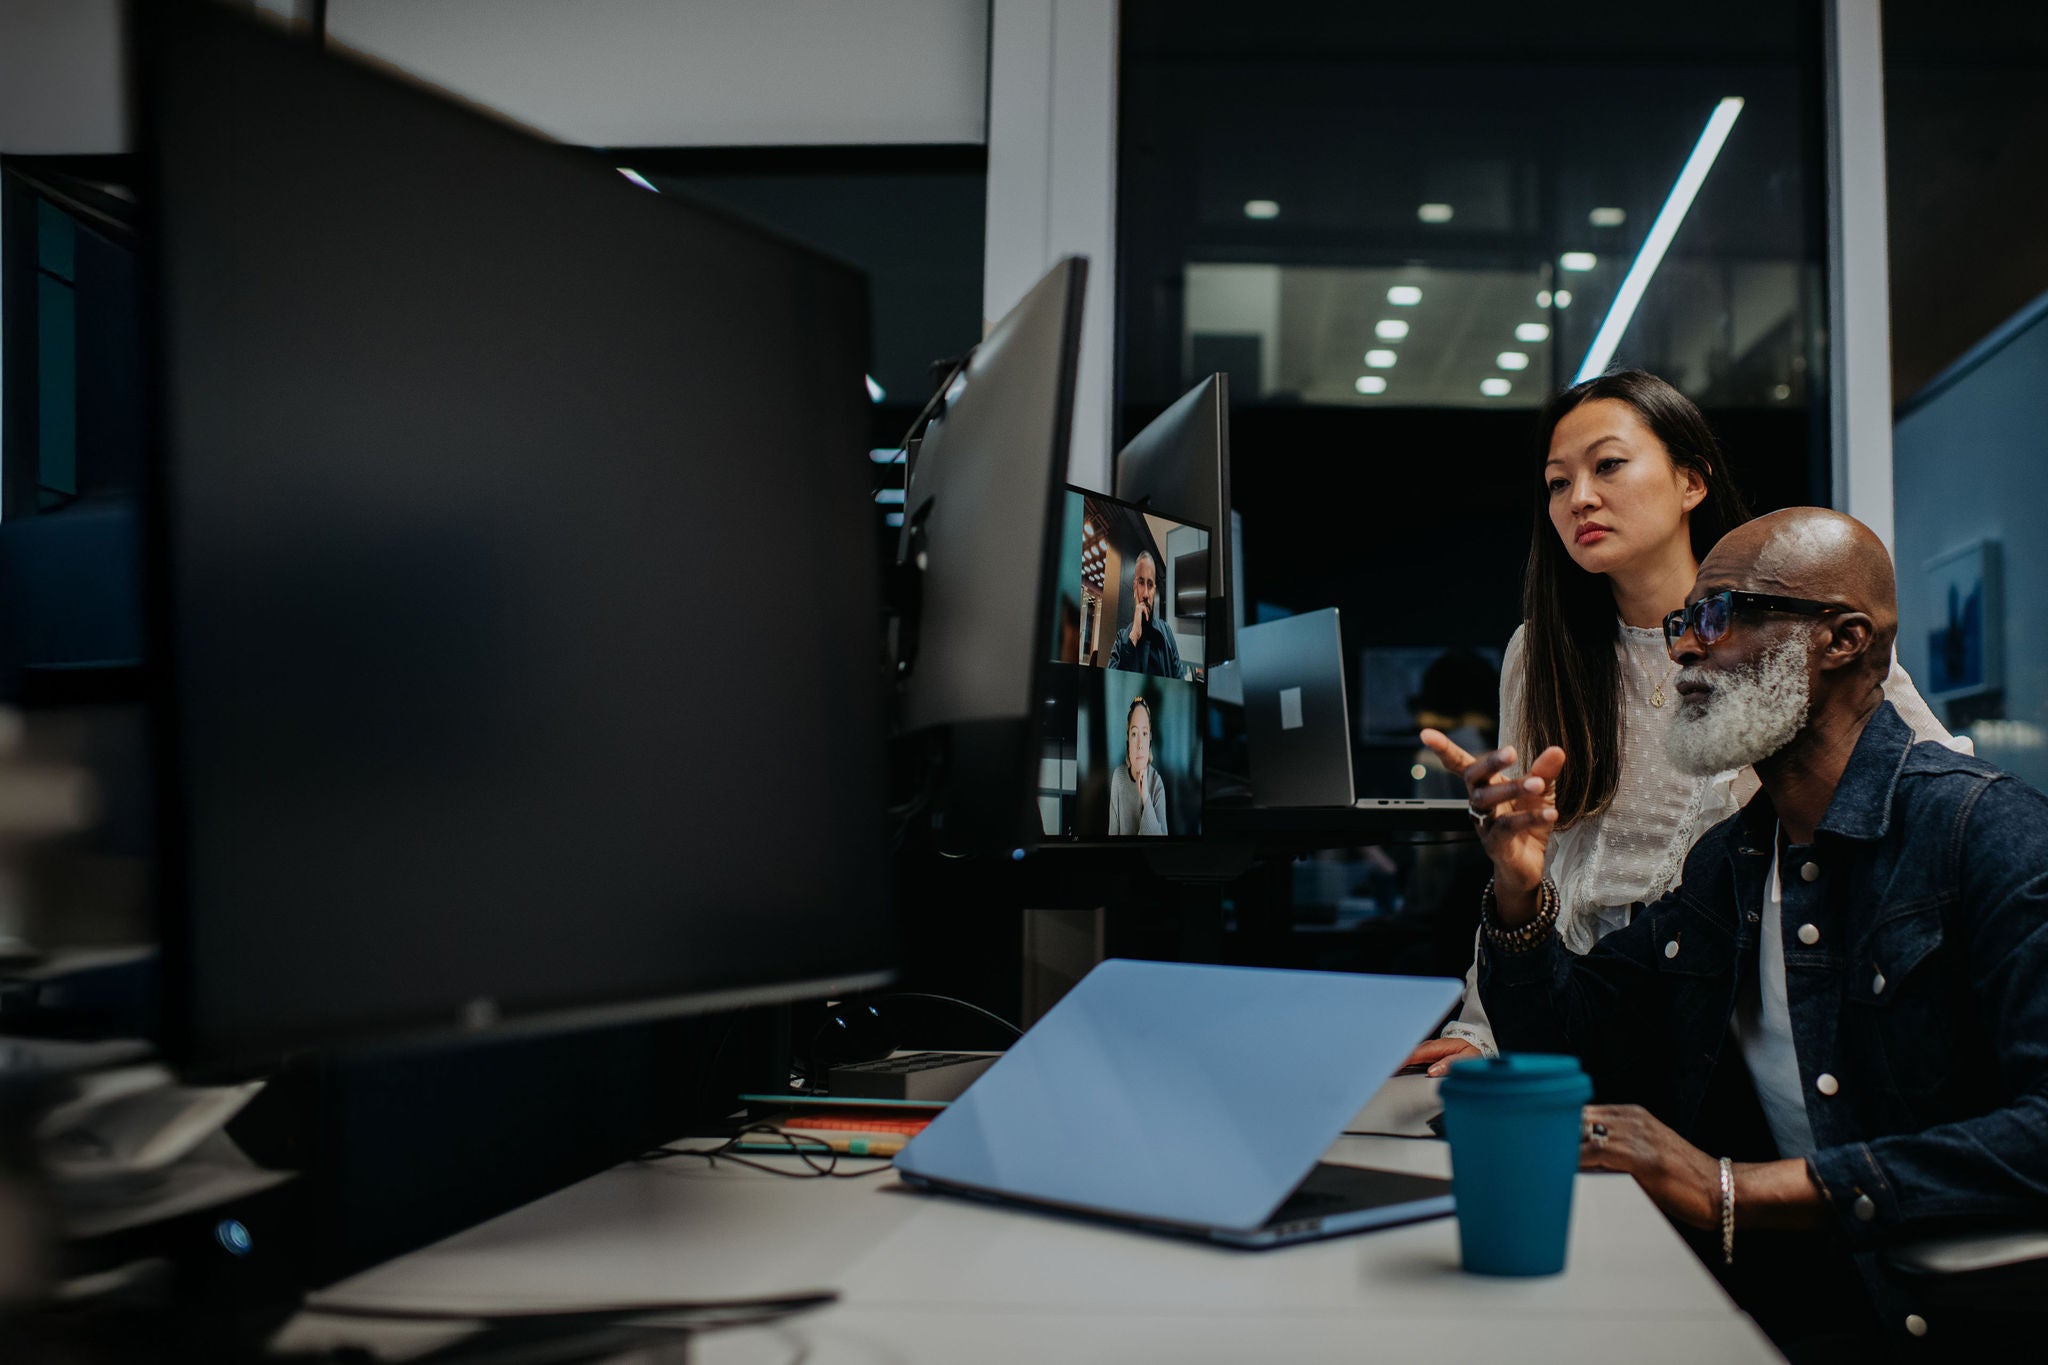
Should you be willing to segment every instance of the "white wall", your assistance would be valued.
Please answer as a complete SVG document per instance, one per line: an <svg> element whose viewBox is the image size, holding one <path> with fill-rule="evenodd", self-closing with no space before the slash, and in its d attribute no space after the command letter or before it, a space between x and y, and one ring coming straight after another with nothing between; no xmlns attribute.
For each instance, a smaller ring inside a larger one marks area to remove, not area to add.
<svg viewBox="0 0 2048 1365"><path fill-rule="evenodd" d="M1116 275L1115 208L1118 9L1112 0L995 0L990 49L988 168L984 317L991 322L1003 316L1064 255L1086 256L1089 266L1068 478L1078 486L1107 491L1110 483Z"/></svg>
<svg viewBox="0 0 2048 1365"><path fill-rule="evenodd" d="M985 140L988 0L449 0L329 0L329 36L558 138L588 145L634 146L977 143ZM119 0L0 0L0 153L113 153L126 145ZM289 14L291 0L260 0L259 8Z"/></svg>
<svg viewBox="0 0 2048 1365"><path fill-rule="evenodd" d="M126 114L119 0L0 0L0 154L95 154L122 151L126 141Z"/></svg>
<svg viewBox="0 0 2048 1365"><path fill-rule="evenodd" d="M500 0L329 0L328 29L332 41L363 50L562 140L597 146L677 146L976 143L985 139L987 0Z"/></svg>

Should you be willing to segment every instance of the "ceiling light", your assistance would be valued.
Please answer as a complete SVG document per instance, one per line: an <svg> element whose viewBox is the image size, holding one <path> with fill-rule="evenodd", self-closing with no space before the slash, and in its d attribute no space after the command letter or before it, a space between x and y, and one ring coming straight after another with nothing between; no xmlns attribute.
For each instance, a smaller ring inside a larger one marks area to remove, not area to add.
<svg viewBox="0 0 2048 1365"><path fill-rule="evenodd" d="M1377 321L1375 328L1375 335L1383 340L1401 340L1409 334L1409 324L1405 320L1395 319Z"/></svg>
<svg viewBox="0 0 2048 1365"><path fill-rule="evenodd" d="M1376 395L1384 393L1387 387L1387 382L1385 378L1377 375L1365 375L1357 378L1354 385L1357 392L1362 395Z"/></svg>
<svg viewBox="0 0 2048 1365"><path fill-rule="evenodd" d="M1491 377L1481 381L1480 388L1482 394L1488 397L1505 397L1512 391L1512 383L1505 378Z"/></svg>
<svg viewBox="0 0 2048 1365"><path fill-rule="evenodd" d="M1606 228L1619 227L1625 223L1627 215L1624 209L1617 207L1595 207L1589 214L1589 221L1592 226Z"/></svg>
<svg viewBox="0 0 2048 1365"><path fill-rule="evenodd" d="M1572 304L1573 296L1569 290L1559 289L1553 296L1553 303L1555 308L1560 309L1568 308Z"/></svg>
<svg viewBox="0 0 2048 1365"><path fill-rule="evenodd" d="M1719 101L1626 275L1580 367L1575 383L1605 371L1648 285L1720 151L1745 103L1740 97L1728 97Z"/></svg>
<svg viewBox="0 0 2048 1365"><path fill-rule="evenodd" d="M870 458L873 463L883 465L905 463L905 451L901 448L893 449L871 449Z"/></svg>
<svg viewBox="0 0 2048 1365"><path fill-rule="evenodd" d="M1244 215L1248 218L1259 220L1269 220L1279 217L1280 207L1277 202L1269 199L1254 199L1246 202L1243 207Z"/></svg>
<svg viewBox="0 0 2048 1365"><path fill-rule="evenodd" d="M900 528L904 523L904 514L899 511L886 513L884 519L886 527L893 528Z"/></svg>
<svg viewBox="0 0 2048 1365"><path fill-rule="evenodd" d="M876 503L887 505L899 505L904 503L906 490L899 488L884 488L875 491L873 496Z"/></svg>
<svg viewBox="0 0 2048 1365"><path fill-rule="evenodd" d="M1579 251L1562 253L1558 261L1563 270L1575 272L1587 272L1593 270L1598 265L1598 258L1595 253Z"/></svg>
<svg viewBox="0 0 2048 1365"><path fill-rule="evenodd" d="M1365 353L1364 360L1367 365L1377 369L1385 369L1394 367L1398 359L1398 353L1389 349L1375 349Z"/></svg>
<svg viewBox="0 0 2048 1365"><path fill-rule="evenodd" d="M1514 334L1517 341L1529 344L1539 344L1549 339L1550 331L1548 325L1540 323L1525 323L1517 325Z"/></svg>
<svg viewBox="0 0 2048 1365"><path fill-rule="evenodd" d="M885 391L872 376L866 376L866 385L868 393L873 403L881 403L885 397Z"/></svg>
<svg viewBox="0 0 2048 1365"><path fill-rule="evenodd" d="M1453 208L1450 204L1433 202L1420 205L1417 211L1418 219L1424 223L1437 224L1446 223L1453 218Z"/></svg>
<svg viewBox="0 0 2048 1365"><path fill-rule="evenodd" d="M659 192L657 188L642 175L636 171L625 167L616 167L617 172L630 182L639 187L652 192Z"/></svg>
<svg viewBox="0 0 2048 1365"><path fill-rule="evenodd" d="M1419 287L1407 285L1399 285L1388 288L1386 297L1389 304L1400 306L1414 306L1422 301L1422 292Z"/></svg>
<svg viewBox="0 0 2048 1365"><path fill-rule="evenodd" d="M1527 369L1529 364L1529 357L1523 352L1505 351L1497 355L1496 363L1500 369L1511 371L1519 371Z"/></svg>
<svg viewBox="0 0 2048 1365"><path fill-rule="evenodd" d="M1539 290L1535 297L1536 305L1540 308L1548 308L1552 306L1553 297L1550 289Z"/></svg>

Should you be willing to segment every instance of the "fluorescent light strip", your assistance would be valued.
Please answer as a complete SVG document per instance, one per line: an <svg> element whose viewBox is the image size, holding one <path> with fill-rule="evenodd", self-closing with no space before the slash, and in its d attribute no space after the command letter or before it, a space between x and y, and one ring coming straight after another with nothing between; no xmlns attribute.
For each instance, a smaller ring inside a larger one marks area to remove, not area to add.
<svg viewBox="0 0 2048 1365"><path fill-rule="evenodd" d="M1726 97L1718 103L1649 232L1574 379L1576 384L1605 371L1647 288L1745 103L1741 97Z"/></svg>

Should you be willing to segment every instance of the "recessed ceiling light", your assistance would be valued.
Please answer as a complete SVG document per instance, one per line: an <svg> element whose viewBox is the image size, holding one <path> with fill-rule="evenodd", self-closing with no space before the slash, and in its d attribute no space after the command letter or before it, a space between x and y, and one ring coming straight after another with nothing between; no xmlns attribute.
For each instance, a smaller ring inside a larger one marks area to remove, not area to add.
<svg viewBox="0 0 2048 1365"><path fill-rule="evenodd" d="M1512 383L1505 378L1491 377L1481 381L1480 388L1483 395L1490 397L1505 397L1512 391Z"/></svg>
<svg viewBox="0 0 2048 1365"><path fill-rule="evenodd" d="M1362 395L1376 395L1384 393L1387 388L1387 382L1385 378L1377 375L1364 375L1357 378L1354 386L1357 392Z"/></svg>
<svg viewBox="0 0 2048 1365"><path fill-rule="evenodd" d="M904 523L904 513L898 511L886 513L884 519L886 527L893 528L900 528Z"/></svg>
<svg viewBox="0 0 2048 1365"><path fill-rule="evenodd" d="M873 403L881 403L885 397L885 391L872 376L867 376L866 381L867 391Z"/></svg>
<svg viewBox="0 0 2048 1365"><path fill-rule="evenodd" d="M1553 296L1553 303L1556 308L1561 309L1567 308L1571 305L1573 297L1570 291L1560 289Z"/></svg>
<svg viewBox="0 0 2048 1365"><path fill-rule="evenodd" d="M1548 308L1552 306L1553 297L1550 289L1539 290L1535 297L1536 305L1540 308Z"/></svg>
<svg viewBox="0 0 2048 1365"><path fill-rule="evenodd" d="M1425 223L1438 224L1445 223L1451 220L1454 212L1452 206L1446 203L1431 202L1418 206L1417 215L1419 220Z"/></svg>
<svg viewBox="0 0 2048 1365"><path fill-rule="evenodd" d="M1589 222L1595 227L1618 227L1625 223L1627 215L1624 209L1617 207L1595 207L1589 214Z"/></svg>
<svg viewBox="0 0 2048 1365"><path fill-rule="evenodd" d="M1519 371L1527 369L1529 364L1529 357L1523 352L1505 351L1497 355L1496 363L1500 369L1511 371Z"/></svg>
<svg viewBox="0 0 2048 1365"><path fill-rule="evenodd" d="M1242 208L1246 217L1257 220L1269 220L1279 217L1280 207L1277 202L1269 199L1254 199L1246 202Z"/></svg>
<svg viewBox="0 0 2048 1365"><path fill-rule="evenodd" d="M1418 286L1398 285L1389 288L1386 295L1388 303L1398 306L1414 306L1422 301L1422 291Z"/></svg>
<svg viewBox="0 0 2048 1365"><path fill-rule="evenodd" d="M1598 258L1595 253L1579 251L1562 253L1558 261L1563 270L1575 272L1589 272L1598 266Z"/></svg>
<svg viewBox="0 0 2048 1365"><path fill-rule="evenodd" d="M1398 353L1390 349L1374 349L1365 353L1364 360L1367 365L1379 369L1385 369L1395 367L1398 359Z"/></svg>
<svg viewBox="0 0 2048 1365"><path fill-rule="evenodd" d="M1551 331L1545 323L1525 323L1517 325L1514 333L1517 340L1529 344L1538 344L1548 340Z"/></svg>
<svg viewBox="0 0 2048 1365"><path fill-rule="evenodd" d="M1395 319L1377 321L1375 328L1375 335L1383 340L1401 340L1409 334L1409 324L1405 320Z"/></svg>

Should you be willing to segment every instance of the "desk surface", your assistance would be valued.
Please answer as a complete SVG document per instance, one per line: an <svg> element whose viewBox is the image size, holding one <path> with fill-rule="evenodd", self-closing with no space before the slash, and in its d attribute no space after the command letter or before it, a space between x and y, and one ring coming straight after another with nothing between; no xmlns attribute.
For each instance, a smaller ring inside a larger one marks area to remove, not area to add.
<svg viewBox="0 0 2048 1365"><path fill-rule="evenodd" d="M1509 1281L1462 1274L1452 1219L1267 1251L1236 1251L910 1191L889 1174L854 1180L792 1180L688 1158L622 1166L337 1285L319 1297L343 1303L487 1310L666 1298L707 1299L836 1288L842 1302L771 1328L734 1329L701 1337L691 1358L720 1365L807 1358L811 1362L1113 1360L1320 1360L1367 1345L1386 1357L1538 1363L1652 1356L1662 1364L1778 1360L1767 1340L1731 1302L1627 1177L1580 1175L1568 1269L1561 1277ZM1343 1137L1329 1160L1447 1175L1448 1149L1437 1141ZM387 1348L446 1339L441 1328L372 1333L360 1322L307 1315L293 1328L289 1345L357 1342Z"/></svg>

